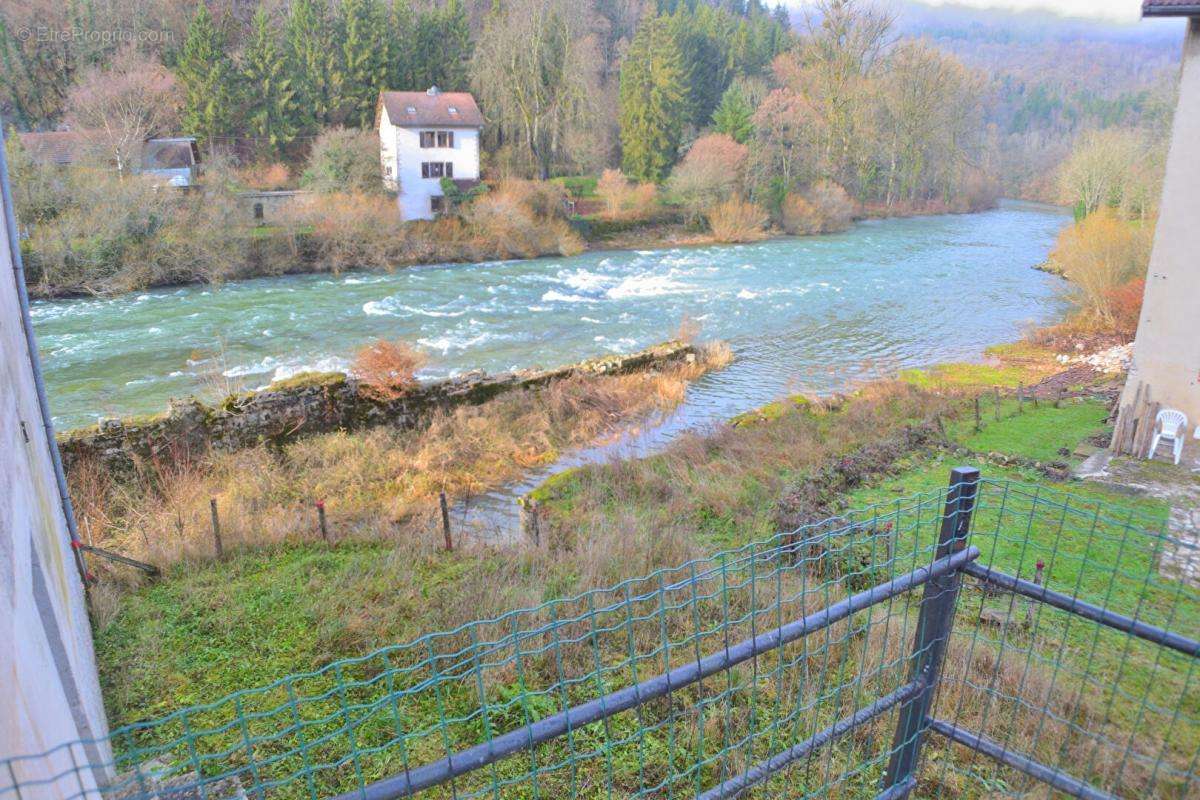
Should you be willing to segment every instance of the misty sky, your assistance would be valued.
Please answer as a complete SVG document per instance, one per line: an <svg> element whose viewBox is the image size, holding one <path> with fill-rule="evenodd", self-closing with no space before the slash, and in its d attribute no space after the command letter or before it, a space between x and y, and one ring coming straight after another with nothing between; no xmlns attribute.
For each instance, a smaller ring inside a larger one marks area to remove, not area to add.
<svg viewBox="0 0 1200 800"><path fill-rule="evenodd" d="M1026 9L1039 9L1055 11L1063 15L1099 18L1127 21L1135 21L1140 15L1141 0L920 0L929 5L962 5L980 8ZM805 4L805 0L785 0L790 6L801 6Z"/></svg>
<svg viewBox="0 0 1200 800"><path fill-rule="evenodd" d="M950 3L980 7L994 7L1014 9L1048 9L1065 15L1101 17L1112 19L1133 20L1139 17L1141 4L1140 0L923 0L928 3L938 5Z"/></svg>

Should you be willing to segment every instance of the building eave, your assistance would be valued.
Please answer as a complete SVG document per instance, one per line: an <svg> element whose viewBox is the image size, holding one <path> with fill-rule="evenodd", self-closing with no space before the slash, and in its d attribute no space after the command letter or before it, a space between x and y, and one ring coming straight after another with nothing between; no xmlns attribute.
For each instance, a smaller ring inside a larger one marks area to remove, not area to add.
<svg viewBox="0 0 1200 800"><path fill-rule="evenodd" d="M1143 17L1200 17L1200 3L1186 5L1162 6L1149 6L1143 7L1142 14Z"/></svg>

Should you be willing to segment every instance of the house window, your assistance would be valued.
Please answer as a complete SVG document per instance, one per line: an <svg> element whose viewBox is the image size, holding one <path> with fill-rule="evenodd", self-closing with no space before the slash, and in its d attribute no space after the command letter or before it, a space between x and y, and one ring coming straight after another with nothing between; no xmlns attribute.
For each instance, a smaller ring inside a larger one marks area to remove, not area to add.
<svg viewBox="0 0 1200 800"><path fill-rule="evenodd" d="M454 148L454 133L450 131L439 131L437 134L437 146L441 148Z"/></svg>
<svg viewBox="0 0 1200 800"><path fill-rule="evenodd" d="M420 147L426 149L435 147L435 132L431 131L422 131L420 134Z"/></svg>
<svg viewBox="0 0 1200 800"><path fill-rule="evenodd" d="M253 218L260 221L264 219L264 208L263 203L259 202L255 202L253 208Z"/></svg>
<svg viewBox="0 0 1200 800"><path fill-rule="evenodd" d="M445 209L444 197L440 196L435 196L430 198L430 209L432 213L437 214L441 213Z"/></svg>
<svg viewBox="0 0 1200 800"><path fill-rule="evenodd" d="M422 162L421 169L422 178L432 178L453 177L453 164L450 162Z"/></svg>
<svg viewBox="0 0 1200 800"><path fill-rule="evenodd" d="M448 113L451 115L457 115L458 111L457 107L453 106L449 106L448 109Z"/></svg>

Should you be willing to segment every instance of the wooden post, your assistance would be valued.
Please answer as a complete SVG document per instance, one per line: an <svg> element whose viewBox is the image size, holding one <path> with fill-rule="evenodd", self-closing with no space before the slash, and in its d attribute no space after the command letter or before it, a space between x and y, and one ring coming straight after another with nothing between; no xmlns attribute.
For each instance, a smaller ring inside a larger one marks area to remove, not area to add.
<svg viewBox="0 0 1200 800"><path fill-rule="evenodd" d="M316 503L316 507L318 514L319 529L323 540L327 543L329 542L329 537L326 520L325 505L323 500L318 500Z"/></svg>
<svg viewBox="0 0 1200 800"><path fill-rule="evenodd" d="M981 416L980 399L977 394L974 399L974 418L975 422L974 427L974 432L980 432L982 428Z"/></svg>
<svg viewBox="0 0 1200 800"><path fill-rule="evenodd" d="M519 509L520 523L520 529L524 536L536 547L540 546L539 506L536 500L526 497L521 500Z"/></svg>
<svg viewBox="0 0 1200 800"><path fill-rule="evenodd" d="M446 551L453 551L453 546L447 498L444 491L439 491L439 500L444 540L444 546Z"/></svg>
<svg viewBox="0 0 1200 800"><path fill-rule="evenodd" d="M1023 382L1019 382L1017 391L1018 407L1018 413L1023 415L1023 400L1024 402L1023 393L1024 389Z"/></svg>
<svg viewBox="0 0 1200 800"><path fill-rule="evenodd" d="M1040 560L1036 563L1036 570L1034 579L1034 583L1040 587L1043 583L1043 579L1044 561ZM1026 599L1026 605L1025 626L1028 627L1032 624L1032 616L1033 600Z"/></svg>
<svg viewBox="0 0 1200 800"><path fill-rule="evenodd" d="M935 417L938 430L942 440L945 444L950 444L949 438L946 432L941 414L939 412Z"/></svg>
<svg viewBox="0 0 1200 800"><path fill-rule="evenodd" d="M532 534L535 547L540 547L540 503L536 500L531 500L530 505L530 509L532 529Z"/></svg>
<svg viewBox="0 0 1200 800"><path fill-rule="evenodd" d="M994 417L995 421L1000 421L1001 416L1000 411L1001 400L999 388L997 387L993 387L994 413Z"/></svg>
<svg viewBox="0 0 1200 800"><path fill-rule="evenodd" d="M221 536L217 502L216 498L210 498L210 505L212 529L216 556L219 559L223 558L223 546Z"/></svg>
<svg viewBox="0 0 1200 800"><path fill-rule="evenodd" d="M1054 406L1056 409L1061 408L1061 404L1065 393L1065 387L1060 386L1057 391L1055 402Z"/></svg>

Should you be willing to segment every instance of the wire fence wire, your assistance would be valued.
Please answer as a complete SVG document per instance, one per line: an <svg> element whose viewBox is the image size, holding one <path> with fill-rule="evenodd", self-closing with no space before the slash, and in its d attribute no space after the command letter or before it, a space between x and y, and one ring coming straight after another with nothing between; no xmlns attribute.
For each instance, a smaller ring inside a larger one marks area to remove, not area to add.
<svg viewBox="0 0 1200 800"><path fill-rule="evenodd" d="M112 731L107 740L114 758L97 764L97 748L75 741L41 754L0 760L0 800L49 796L73 798L287 798L372 797L371 784L435 763L547 718L712 656L932 564L949 488L899 499L608 587L471 623ZM819 630L666 693L428 788L421 797L694 797L703 794L799 797L875 797L893 749L897 714L914 696L912 668L920 592L899 592ZM1200 791L1200 696L1195 659L1047 606L995 591L967 576L958 597L954 625L930 717L977 733L1114 795L1194 798ZM1038 573L1045 586L1146 622L1194 637L1200 624L1200 592L1170 567L1200 554L1166 534L1164 521L1021 483L981 481L970 542L982 552L978 564L1032 580ZM1025 774L928 731L917 786L918 796L1021 796L1038 786Z"/></svg>

